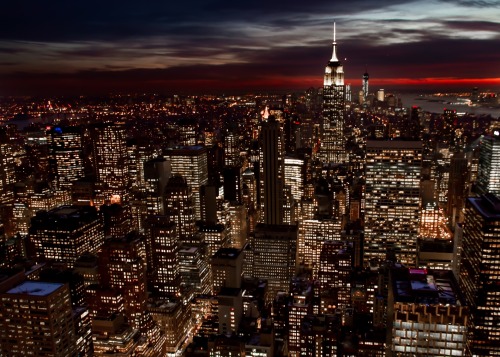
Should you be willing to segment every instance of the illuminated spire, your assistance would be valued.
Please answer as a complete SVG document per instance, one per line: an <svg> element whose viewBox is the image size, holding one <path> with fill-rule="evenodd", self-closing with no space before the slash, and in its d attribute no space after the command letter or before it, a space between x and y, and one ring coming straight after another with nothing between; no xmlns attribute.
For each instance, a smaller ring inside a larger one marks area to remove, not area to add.
<svg viewBox="0 0 500 357"><path fill-rule="evenodd" d="M337 44L336 43L336 24L334 21L333 39L333 50L332 57L330 61L331 62L339 62L338 57L337 59L336 48Z"/></svg>

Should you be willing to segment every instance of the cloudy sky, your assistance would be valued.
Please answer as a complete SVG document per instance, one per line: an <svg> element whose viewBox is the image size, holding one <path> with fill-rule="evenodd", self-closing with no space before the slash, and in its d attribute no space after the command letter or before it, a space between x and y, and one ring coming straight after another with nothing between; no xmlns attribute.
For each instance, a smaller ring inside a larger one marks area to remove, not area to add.
<svg viewBox="0 0 500 357"><path fill-rule="evenodd" d="M270 90L302 89L321 86L324 67L331 56L333 21L337 24L338 55L344 65L346 80L355 89L360 88L362 75L367 67L372 86L398 89L465 88L500 89L500 0L309 0L267 1L187 0L176 1L82 0L28 0L5 2L2 6L2 20L0 24L0 95L19 94L80 94L134 91L173 93L228 93Z"/></svg>

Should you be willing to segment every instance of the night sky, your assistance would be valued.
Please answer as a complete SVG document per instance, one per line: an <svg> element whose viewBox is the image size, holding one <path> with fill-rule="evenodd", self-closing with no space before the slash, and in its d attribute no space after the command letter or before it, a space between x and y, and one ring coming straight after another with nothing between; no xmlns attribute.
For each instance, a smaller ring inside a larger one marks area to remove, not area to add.
<svg viewBox="0 0 500 357"><path fill-rule="evenodd" d="M338 55L343 61L347 84L351 83L354 91L360 89L362 75L367 67L372 87L402 90L456 89L477 86L483 89L500 90L500 0L454 0L416 1L394 0L245 1L210 0L162 1L27 0L3 2L0 26L0 95L39 94L84 94L113 92L208 93L242 93L255 91L291 90L322 86L323 69L331 56L331 45L334 20L337 28Z"/></svg>

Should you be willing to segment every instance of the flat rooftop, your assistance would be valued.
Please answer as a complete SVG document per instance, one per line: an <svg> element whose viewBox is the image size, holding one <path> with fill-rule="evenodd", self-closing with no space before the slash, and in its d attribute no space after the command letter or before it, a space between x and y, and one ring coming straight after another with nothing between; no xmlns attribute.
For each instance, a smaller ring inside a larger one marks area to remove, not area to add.
<svg viewBox="0 0 500 357"><path fill-rule="evenodd" d="M451 271L440 270L412 269L402 268L404 269L396 269L392 270L394 299L398 302L403 302L425 304L442 304L461 305L463 301L456 281Z"/></svg>
<svg viewBox="0 0 500 357"><path fill-rule="evenodd" d="M214 254L213 258L224 259L237 259L241 252L242 251L236 248L221 248Z"/></svg>
<svg viewBox="0 0 500 357"><path fill-rule="evenodd" d="M368 140L366 144L366 150L375 149L422 149L422 141L415 141L393 140Z"/></svg>
<svg viewBox="0 0 500 357"><path fill-rule="evenodd" d="M7 291L6 294L21 294L33 296L47 296L51 294L63 286L65 285L61 283L44 282L32 281L26 281Z"/></svg>

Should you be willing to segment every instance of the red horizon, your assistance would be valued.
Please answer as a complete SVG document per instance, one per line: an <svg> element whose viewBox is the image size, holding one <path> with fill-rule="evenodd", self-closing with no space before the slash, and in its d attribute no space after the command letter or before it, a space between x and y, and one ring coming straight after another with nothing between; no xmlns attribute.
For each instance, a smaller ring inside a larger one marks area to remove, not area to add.
<svg viewBox="0 0 500 357"><path fill-rule="evenodd" d="M194 92L211 92L229 91L238 92L249 91L304 90L311 87L318 88L322 87L322 77L318 76L312 77L295 77L271 76L249 80L243 79L227 80L223 78L205 79L153 79L147 78L143 80L136 78L118 77L100 80L95 78L73 78L69 77L37 78L12 78L4 82L0 91L0 95L13 95L68 94L91 94L96 93L137 91L150 92ZM429 77L425 78L370 78L370 88L383 88L387 90L403 90L417 89L421 90L444 89L451 90L478 87L482 90L500 90L500 78L466 78ZM362 78L347 78L344 82L355 88L361 88Z"/></svg>

